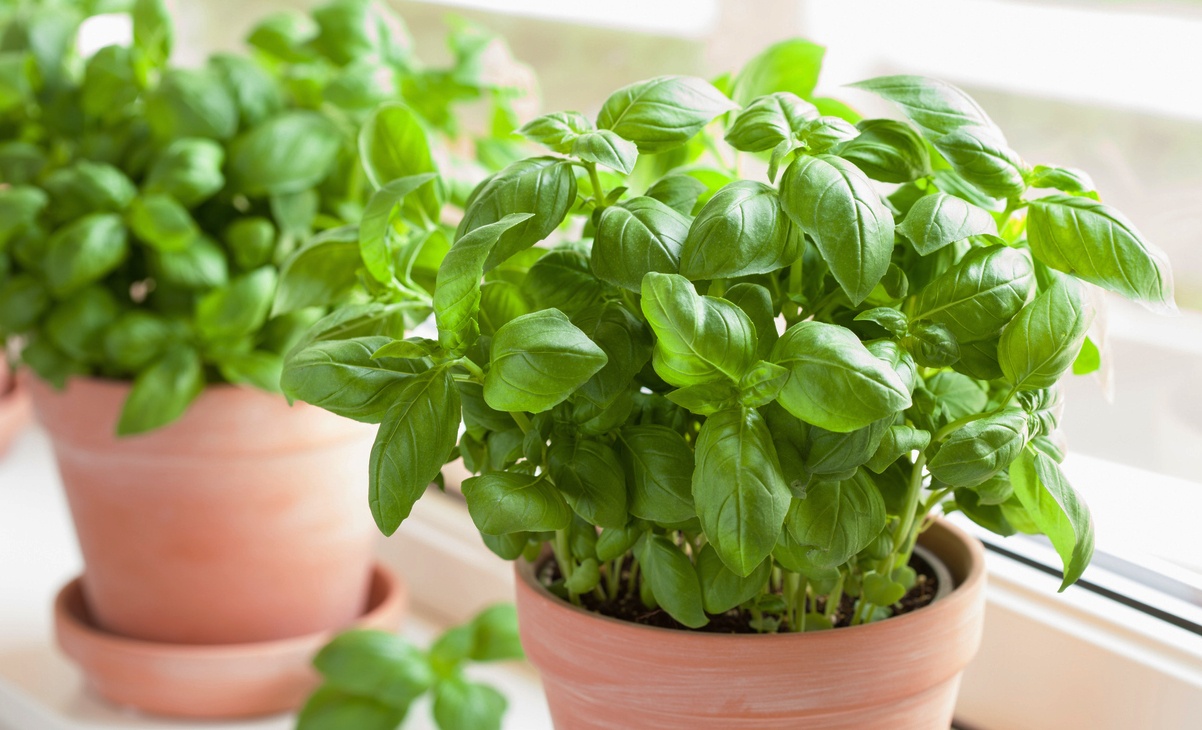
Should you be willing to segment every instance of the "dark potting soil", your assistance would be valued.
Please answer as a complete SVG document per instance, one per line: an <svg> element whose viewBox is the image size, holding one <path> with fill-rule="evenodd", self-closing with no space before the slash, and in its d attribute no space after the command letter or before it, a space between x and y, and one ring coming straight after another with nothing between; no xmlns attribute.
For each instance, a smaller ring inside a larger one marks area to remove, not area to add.
<svg viewBox="0 0 1202 730"><path fill-rule="evenodd" d="M690 629L677 621L661 608L648 609L636 594L619 596L616 600L601 601L592 593L580 596L582 606L591 611L622 620L655 627L714 633L737 634L760 634L751 625L753 618L752 613L737 608L720 615L710 615L710 622L700 629ZM917 574L916 585L893 607L895 616L910 612L931 604L938 589L938 580L932 568L923 558L916 554L911 556L910 565ZM836 612L835 627L849 627L855 605L854 598L844 595ZM537 577L546 587L561 580L562 576L555 560L546 560L540 567ZM817 605L810 608L820 612L825 610L825 598L818 598ZM622 578L623 586L629 578L629 567L624 567ZM787 624L782 624L780 632L788 631Z"/></svg>

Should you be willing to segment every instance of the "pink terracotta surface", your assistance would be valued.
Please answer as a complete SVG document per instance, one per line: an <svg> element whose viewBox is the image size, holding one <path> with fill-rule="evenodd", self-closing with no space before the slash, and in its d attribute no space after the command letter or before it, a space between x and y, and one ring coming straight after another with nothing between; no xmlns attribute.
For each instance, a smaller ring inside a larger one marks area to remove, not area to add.
<svg viewBox="0 0 1202 730"><path fill-rule="evenodd" d="M12 377L2 354L0 354L0 457L4 454L19 431L25 427L32 417L32 407L27 388Z"/></svg>
<svg viewBox="0 0 1202 730"><path fill-rule="evenodd" d="M535 580L531 563L517 563L517 602L522 641L528 657L540 671L556 730L627 730L634 727L662 730L762 730L802 728L809 730L946 730L950 725L961 674L980 643L984 604L984 559L981 544L947 522L938 521L919 540L944 561L959 584L951 595L912 613L861 626L814 633L775 635L719 635L647 627L594 614L554 597Z"/></svg>
<svg viewBox="0 0 1202 730"><path fill-rule="evenodd" d="M62 649L82 667L91 687L108 700L156 714L198 718L232 718L276 713L298 708L320 680L310 665L312 657L334 634L328 631L272 642L207 646L160 644L125 638L98 629L92 619L78 578L61 589L55 601L55 634ZM403 584L381 565L374 570L368 611L353 623L355 628L397 629L407 600Z"/></svg>
<svg viewBox="0 0 1202 730"><path fill-rule="evenodd" d="M49 430L85 564L81 590L94 620L107 631L128 637L167 643L226 644L284 639L347 625L361 614L367 598L375 531L366 502L366 466L373 429L300 403L290 407L283 397L234 386L210 386L178 422L150 434L119 439L113 433L129 384L91 379L73 379L62 393L31 377L28 381L39 419Z"/></svg>

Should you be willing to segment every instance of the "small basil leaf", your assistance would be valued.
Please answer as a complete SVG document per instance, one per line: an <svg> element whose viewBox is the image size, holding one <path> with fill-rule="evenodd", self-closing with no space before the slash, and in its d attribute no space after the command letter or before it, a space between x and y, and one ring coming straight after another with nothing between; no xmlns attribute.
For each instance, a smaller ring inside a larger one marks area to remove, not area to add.
<svg viewBox="0 0 1202 730"><path fill-rule="evenodd" d="M908 325L908 320L903 313L895 309L887 307L877 307L860 313L855 317L855 321L871 321L880 326L892 335L896 337L904 336Z"/></svg>
<svg viewBox="0 0 1202 730"><path fill-rule="evenodd" d="M928 255L951 243L982 234L997 235L996 223L988 211L977 207L957 197L942 192L921 197L911 208L897 230L914 244L915 250L922 255Z"/></svg>
<svg viewBox="0 0 1202 730"><path fill-rule="evenodd" d="M506 699L501 693L489 686L468 681L459 676L439 682L434 691L433 715L440 730L500 730L507 703Z"/></svg>
<svg viewBox="0 0 1202 730"><path fill-rule="evenodd" d="M583 133L576 137L572 145L571 154L583 160L600 164L628 175L633 171L638 155L638 150L634 143L624 139L611 130L603 129Z"/></svg>
<svg viewBox="0 0 1202 730"><path fill-rule="evenodd" d="M878 181L897 184L911 182L930 174L931 164L930 155L925 141L907 124L887 119L871 119L862 121L856 125L860 135L842 144L837 152L839 156L851 162L870 178Z"/></svg>
<svg viewBox="0 0 1202 730"><path fill-rule="evenodd" d="M800 259L802 240L792 228L774 188L757 182L741 180L725 186L706 203L692 223L680 254L680 273L691 280L731 278L773 272Z"/></svg>
<svg viewBox="0 0 1202 730"><path fill-rule="evenodd" d="M1079 284L1066 278L1058 281L1019 312L1002 333L998 349L998 359L1003 375L1017 390L1028 390L1052 387L1072 365L1079 352L1093 317L1093 310L1082 297Z"/></svg>
<svg viewBox="0 0 1202 730"><path fill-rule="evenodd" d="M805 127L808 122L818 117L818 110L810 103L790 92L777 92L756 99L738 114L725 135L725 141L736 149L751 152L766 151L792 139L794 134Z"/></svg>
<svg viewBox="0 0 1202 730"><path fill-rule="evenodd" d="M125 436L148 432L166 425L179 418L205 387L205 377L199 353L190 348L177 347L167 350L163 357L137 375L123 407L117 426L117 436Z"/></svg>
<svg viewBox="0 0 1202 730"><path fill-rule="evenodd" d="M1010 478L1015 494L1039 530L1048 536L1064 564L1064 577L1060 590L1062 591L1078 579L1090 561L1094 546L1094 531L1089 510L1064 477L1055 461L1046 455L1028 448L1010 469Z"/></svg>
<svg viewBox="0 0 1202 730"><path fill-rule="evenodd" d="M698 555L696 569L701 582L705 612L712 614L722 614L750 600L764 590L772 571L772 561L764 560L748 577L740 576L725 566L712 546L707 544L702 549Z"/></svg>
<svg viewBox="0 0 1202 730"><path fill-rule="evenodd" d="M841 481L823 481L811 486L804 499L792 501L784 526L798 545L812 547L807 557L815 565L832 567L842 565L871 544L885 527L887 517L884 502L879 491L865 473L860 471L853 478Z"/></svg>
<svg viewBox="0 0 1202 730"><path fill-rule="evenodd" d="M437 173L437 167L434 163L425 131L415 112L402 104L393 103L380 106L368 117L359 133L358 144L363 167L373 185L379 189L400 178L417 178L428 173ZM415 192L414 202L407 204L406 209L433 222L438 222L441 205L437 185L419 185L409 192Z"/></svg>
<svg viewBox="0 0 1202 730"><path fill-rule="evenodd" d="M708 189L707 185L694 177L683 174L670 174L661 178L650 187L645 193L646 197L658 200L684 216L690 216L699 199Z"/></svg>
<svg viewBox="0 0 1202 730"><path fill-rule="evenodd" d="M718 115L736 108L735 104L709 83L699 78L684 76L661 76L624 87L613 93L603 105L597 119L598 128L611 130L623 138L634 142L641 153L659 153L683 145Z"/></svg>
<svg viewBox="0 0 1202 730"><path fill-rule="evenodd" d="M522 531L538 532L566 529L571 521L571 509L549 479L515 472L493 472L464 480L462 490L473 520L480 531L486 534L499 535Z"/></svg>
<svg viewBox="0 0 1202 730"><path fill-rule="evenodd" d="M518 134L555 152L562 154L571 154L573 144L578 137L594 129L592 122L585 116L577 112L557 112L535 118L517 130Z"/></svg>
<svg viewBox="0 0 1202 730"><path fill-rule="evenodd" d="M940 324L932 322L920 322L913 327L910 333L902 342L918 364L924 367L942 368L953 364L961 359L960 347L954 336L948 328Z"/></svg>
<svg viewBox="0 0 1202 730"><path fill-rule="evenodd" d="M394 359L374 356L391 341L389 337L377 336L360 336L344 339L315 341L292 353L287 359L281 382L282 389L288 396L331 411L341 416L368 423L379 423L408 380L429 367L426 363L416 360Z"/></svg>
<svg viewBox="0 0 1202 730"><path fill-rule="evenodd" d="M324 180L333 168L342 145L339 131L331 121L316 112L297 110L275 116L239 136L230 146L228 170L231 184L238 190L252 197L259 197L300 192L309 189Z"/></svg>
<svg viewBox="0 0 1202 730"><path fill-rule="evenodd" d="M484 396L489 405L497 410L539 412L548 410L564 400L587 381L608 362L607 355L562 313L553 309L536 312L516 318L499 329L493 338L490 366L484 385Z"/></svg>
<svg viewBox="0 0 1202 730"><path fill-rule="evenodd" d="M606 208L598 222L591 258L593 272L601 281L636 292L640 291L644 276L649 272L677 273L680 267L681 251L690 230L690 223L686 217L659 201L649 197L636 197L620 205Z"/></svg>
<svg viewBox="0 0 1202 730"><path fill-rule="evenodd" d="M272 310L273 315L296 311L307 307L331 305L344 298L358 283L356 273L361 263L358 234L353 227L345 226L327 231L314 237L302 248L291 254L284 262L280 270L280 279Z"/></svg>
<svg viewBox="0 0 1202 730"><path fill-rule="evenodd" d="M709 623L709 618L705 615L701 585L697 573L688 557L682 552L677 545L662 535L647 535L642 541L638 557L644 576L644 581L649 585L657 603L672 617L689 628L699 628Z"/></svg>
<svg viewBox="0 0 1202 730"><path fill-rule="evenodd" d="M738 387L740 392L740 402L745 406L751 408L757 408L775 400L789 377L791 373L787 369L773 363L762 360L754 365L741 380Z"/></svg>
<svg viewBox="0 0 1202 730"><path fill-rule="evenodd" d="M656 424L625 427L620 434L624 456L631 465L633 476L630 486L630 515L661 524L677 524L696 517L691 486L694 470L694 453L679 432Z"/></svg>
<svg viewBox="0 0 1202 730"><path fill-rule="evenodd" d="M1027 416L1020 408L1009 408L999 414L971 422L950 433L928 465L931 474L942 483L957 487L974 487L987 481L1010 466L1020 453L1028 437Z"/></svg>
<svg viewBox="0 0 1202 730"><path fill-rule="evenodd" d="M328 684L350 693L371 698L398 709L406 708L434 685L436 678L426 657L408 641L393 633L377 630L360 629L345 632L337 636L319 651L313 660L313 665L323 676Z"/></svg>
<svg viewBox="0 0 1202 730"><path fill-rule="evenodd" d="M598 441L580 439L573 442L556 441L548 456L549 471L554 482L574 511L592 525L611 528L621 528L627 523L627 504L626 481L622 465L612 447Z"/></svg>

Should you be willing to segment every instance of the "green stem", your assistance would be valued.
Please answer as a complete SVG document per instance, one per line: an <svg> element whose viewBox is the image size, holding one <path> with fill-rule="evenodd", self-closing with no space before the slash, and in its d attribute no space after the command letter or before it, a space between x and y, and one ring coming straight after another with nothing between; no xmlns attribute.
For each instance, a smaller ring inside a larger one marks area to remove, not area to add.
<svg viewBox="0 0 1202 730"><path fill-rule="evenodd" d="M485 375L482 369L467 357L460 357L455 362L463 367L471 374L476 381L482 384L485 378Z"/></svg>
<svg viewBox="0 0 1202 730"><path fill-rule="evenodd" d="M510 414L524 434L529 432L533 427L529 418L524 412L510 412Z"/></svg>
<svg viewBox="0 0 1202 730"><path fill-rule="evenodd" d="M625 560L625 554L618 556L616 559L610 562L607 579L609 595L616 601L619 589L621 581L621 573Z"/></svg>
<svg viewBox="0 0 1202 730"><path fill-rule="evenodd" d="M894 536L894 546L889 562L894 563L896 557L901 549L909 540L909 534L913 527L915 516L918 511L923 483L923 473L926 463L926 453L920 453L913 466L907 491L900 525Z"/></svg>
<svg viewBox="0 0 1202 730"><path fill-rule="evenodd" d="M790 571L784 575L783 584L783 592L786 599L787 613L790 630L794 631L798 631L798 614L799 614L797 602L801 582L799 574Z"/></svg>
<svg viewBox="0 0 1202 730"><path fill-rule="evenodd" d="M637 595L637 584L640 565L636 559L632 562L630 574L627 585L627 595Z"/></svg>
<svg viewBox="0 0 1202 730"><path fill-rule="evenodd" d="M996 408L986 412L967 415L948 424L939 430L933 437L933 441L939 442L956 430L972 422L996 415L1006 408L1017 393L1017 388L1013 388Z"/></svg>
<svg viewBox="0 0 1202 730"><path fill-rule="evenodd" d="M706 295L714 297L722 297L726 289L726 279L716 279L711 281L711 283Z"/></svg>
<svg viewBox="0 0 1202 730"><path fill-rule="evenodd" d="M824 613L827 618L833 622L835 613L841 601L843 594L843 589L845 578L845 574L840 572L832 592L828 595Z"/></svg>
<svg viewBox="0 0 1202 730"><path fill-rule="evenodd" d="M588 172L593 189L597 208L602 209L606 207L604 189L595 163L591 162L585 162L584 165Z"/></svg>
<svg viewBox="0 0 1202 730"><path fill-rule="evenodd" d="M553 545L553 551L562 575L563 575L565 582L570 580L574 570L574 566L571 554L568 529L556 530ZM569 589L569 597L572 603L580 605L580 597Z"/></svg>

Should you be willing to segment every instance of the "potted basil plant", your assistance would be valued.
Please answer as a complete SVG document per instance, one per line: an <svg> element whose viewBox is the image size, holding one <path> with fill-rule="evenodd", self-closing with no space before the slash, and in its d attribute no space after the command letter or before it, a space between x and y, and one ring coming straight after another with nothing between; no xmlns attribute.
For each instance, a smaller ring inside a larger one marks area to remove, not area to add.
<svg viewBox="0 0 1202 730"><path fill-rule="evenodd" d="M859 119L847 107L811 96L822 48L792 40L775 46L717 85L692 77L664 76L621 88L607 99L595 119L573 112L546 114L520 130L547 150L495 173L476 188L437 275L432 301L438 339L345 336L328 329L289 356L283 381L289 394L349 415L369 411L382 422L370 460L370 510L385 535L397 529L447 460L458 454L476 475L461 484L470 514L490 549L517 564L517 601L525 651L540 669L557 728L948 727L961 671L979 645L985 570L979 543L932 513L959 511L996 533L1045 533L1064 561L1064 587L1076 582L1093 554L1093 528L1085 505L1063 476L1057 430L1061 377L1098 368L1088 287L1101 287L1156 308L1174 306L1168 262L1078 171L1025 163L978 104L950 83L914 76L880 77L855 85L894 102L906 119Z"/></svg>
<svg viewBox="0 0 1202 730"><path fill-rule="evenodd" d="M501 115L520 97L481 72L481 54L497 47L479 28L460 24L450 36L458 52L450 69L425 68L403 42L400 20L377 2L338 0L303 16L272 16L251 33L254 55L216 54L198 69L170 65L173 27L161 0L132 2L133 43L107 46L84 60L73 50L83 5L51 2L23 4L6 19L0 86L0 338L14 347L43 423L51 434L86 566L79 588L88 618L104 636L83 632L65 597L58 617L64 645L109 698L161 712L213 716L281 710L300 703L312 679L280 658L269 692L207 693L190 679L187 693L159 691L187 674L167 678L115 672L104 639L113 635L169 647L202 644L238 645L316 637L361 617L373 587L396 585L373 574L372 530L346 477L362 470L372 430L307 406L291 408L278 386L284 355L334 303L353 297L352 286L307 287L315 250L328 277L342 272L354 284L361 269L358 230L347 223L378 214L380 189L398 164L414 174L435 170L434 156L466 134L455 111L460 101L490 97ZM428 291L379 286L372 294L397 300L397 328L422 319ZM416 209L428 212L462 193L452 184L420 190ZM420 245L419 266L431 266L448 244L434 237ZM499 138L489 149L498 154L511 143Z"/></svg>

